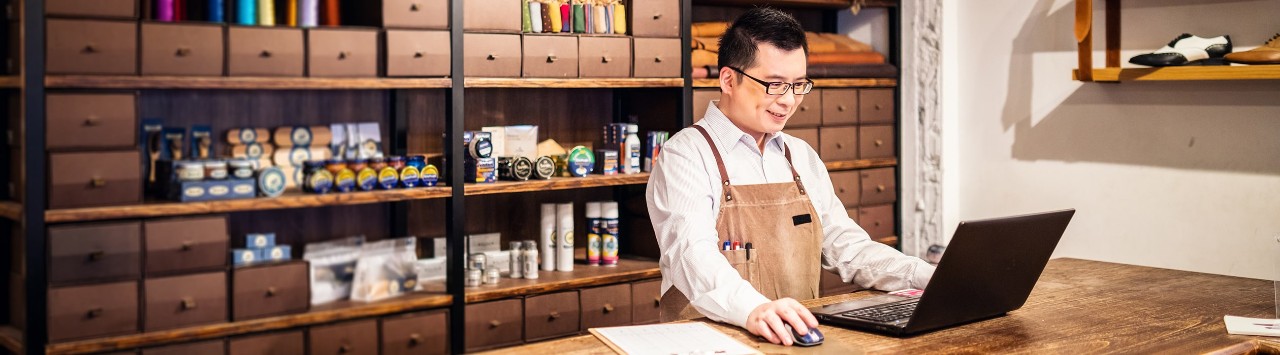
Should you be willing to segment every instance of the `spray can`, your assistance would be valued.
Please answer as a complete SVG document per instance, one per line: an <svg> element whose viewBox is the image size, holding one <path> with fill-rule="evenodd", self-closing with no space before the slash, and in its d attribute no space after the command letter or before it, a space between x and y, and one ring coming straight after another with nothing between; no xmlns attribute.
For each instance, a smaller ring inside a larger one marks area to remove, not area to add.
<svg viewBox="0 0 1280 355"><path fill-rule="evenodd" d="M556 268L555 242L557 238L556 217L557 208L555 204L542 204L541 227L541 242L542 247L541 252L542 259L541 266L541 270L546 271L554 271Z"/></svg>
<svg viewBox="0 0 1280 355"><path fill-rule="evenodd" d="M619 218L618 203L614 201L602 203L603 214L599 224L602 225L602 264L605 266L617 266L619 255L619 230L618 226Z"/></svg>
<svg viewBox="0 0 1280 355"><path fill-rule="evenodd" d="M510 276L512 278L523 278L523 269L524 263L522 259L524 254L521 251L522 242L518 241L509 242L510 250L509 262Z"/></svg>
<svg viewBox="0 0 1280 355"><path fill-rule="evenodd" d="M573 245L574 242L573 203L564 203L556 206L557 227L556 232L558 236L555 255L557 271L573 271L574 264Z"/></svg>
<svg viewBox="0 0 1280 355"><path fill-rule="evenodd" d="M538 261L539 257L538 241L526 241L525 246L522 251L522 259L525 264L524 267L524 278L529 279L539 279Z"/></svg>
<svg viewBox="0 0 1280 355"><path fill-rule="evenodd" d="M601 208L601 202L586 202L586 208L587 242L587 263L591 266L599 266L601 262L601 229L599 223L602 215Z"/></svg>

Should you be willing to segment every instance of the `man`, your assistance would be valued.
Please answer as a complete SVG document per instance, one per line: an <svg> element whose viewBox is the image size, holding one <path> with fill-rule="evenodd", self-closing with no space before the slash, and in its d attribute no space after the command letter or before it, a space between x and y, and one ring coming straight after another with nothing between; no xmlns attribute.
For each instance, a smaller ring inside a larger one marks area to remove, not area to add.
<svg viewBox="0 0 1280 355"><path fill-rule="evenodd" d="M775 344L792 345L792 334L783 327L786 322L802 335L818 324L816 318L795 300L817 298L820 268L838 273L844 281L884 290L925 287L934 269L931 265L873 241L849 216L836 196L824 164L808 143L780 132L813 85L806 75L807 44L803 30L795 18L776 10L756 7L738 18L721 38L719 55L721 100L711 102L701 122L680 132L664 145L661 164L656 165L646 192L649 211L661 250L660 265L663 276L662 314L664 321L697 316L696 311L717 321L735 324ZM724 241L751 246L743 250L721 250Z"/></svg>

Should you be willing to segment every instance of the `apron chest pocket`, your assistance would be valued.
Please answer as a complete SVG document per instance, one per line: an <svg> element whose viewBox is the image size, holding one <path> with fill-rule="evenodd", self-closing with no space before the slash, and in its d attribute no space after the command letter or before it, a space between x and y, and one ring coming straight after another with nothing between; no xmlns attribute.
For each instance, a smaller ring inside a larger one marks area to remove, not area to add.
<svg viewBox="0 0 1280 355"><path fill-rule="evenodd" d="M760 255L756 250L749 250L753 253L748 253L748 249L741 249L739 250L721 250L720 253L725 256L730 265L734 268L743 279L749 282L755 283L757 278L756 265Z"/></svg>

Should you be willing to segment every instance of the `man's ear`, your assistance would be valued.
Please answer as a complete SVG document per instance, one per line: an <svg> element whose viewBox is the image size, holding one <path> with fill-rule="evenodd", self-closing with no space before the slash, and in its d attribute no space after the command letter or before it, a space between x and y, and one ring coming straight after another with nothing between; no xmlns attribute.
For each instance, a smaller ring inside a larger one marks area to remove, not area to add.
<svg viewBox="0 0 1280 355"><path fill-rule="evenodd" d="M727 67L721 67L719 74L719 82L721 90L724 94L730 92L735 84L733 76L734 70Z"/></svg>

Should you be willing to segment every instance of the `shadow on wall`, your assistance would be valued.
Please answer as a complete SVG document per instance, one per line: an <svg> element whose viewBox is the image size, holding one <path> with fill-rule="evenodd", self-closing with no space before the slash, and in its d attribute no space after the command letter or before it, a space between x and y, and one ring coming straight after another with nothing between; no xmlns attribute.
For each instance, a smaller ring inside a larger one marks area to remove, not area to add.
<svg viewBox="0 0 1280 355"><path fill-rule="evenodd" d="M1096 162L1196 170L1232 171L1280 175L1280 87L1273 81L1197 82L1162 82L1082 85L1033 125L1032 93L1034 69L1033 54L1049 52L1070 52L1074 58L1075 45L1070 31L1075 7L1068 5L1050 13L1054 0L1040 0L1015 40L1009 66L1008 91L1001 121L1004 130L1015 132L1012 158L1025 161L1046 160L1070 162ZM1102 49L1098 32L1095 37L1096 49ZM1070 75L1070 67L1063 67L1060 75ZM1139 27L1130 22L1124 29ZM1155 34L1144 30L1143 37Z"/></svg>

